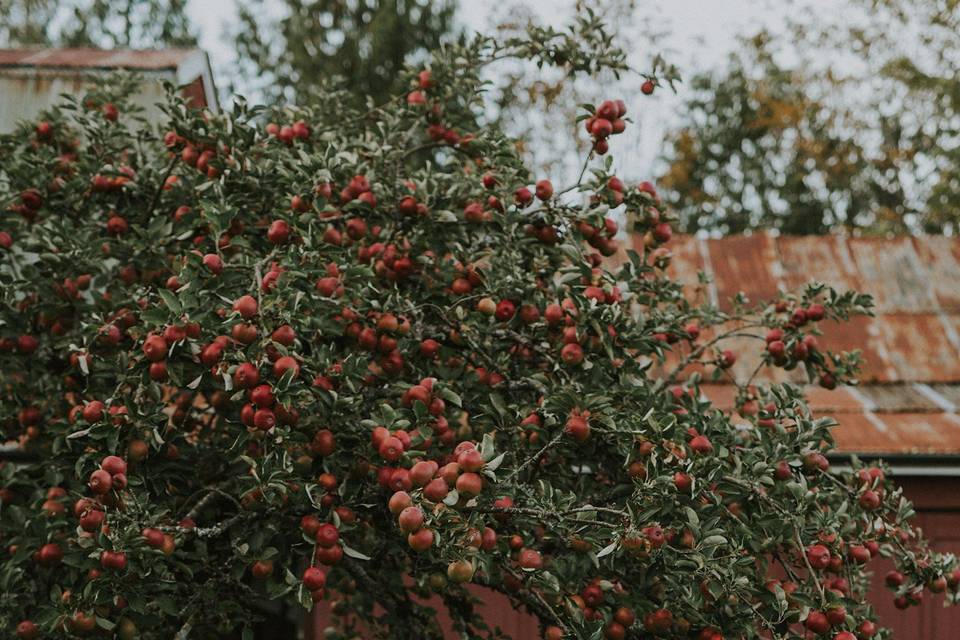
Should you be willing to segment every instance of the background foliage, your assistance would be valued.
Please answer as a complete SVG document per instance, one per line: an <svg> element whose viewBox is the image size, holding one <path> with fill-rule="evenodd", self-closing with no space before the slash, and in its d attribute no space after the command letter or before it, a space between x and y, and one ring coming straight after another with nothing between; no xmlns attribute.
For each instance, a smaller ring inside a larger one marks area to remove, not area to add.
<svg viewBox="0 0 960 640"><path fill-rule="evenodd" d="M185 0L0 0L0 46L92 46L106 48L152 48L168 46L192 46L196 44L196 35L188 23Z"/></svg>
<svg viewBox="0 0 960 640"><path fill-rule="evenodd" d="M670 137L661 181L685 228L735 232L749 228L779 228L788 233L821 233L840 228L870 232L955 232L960 194L960 169L957 143L960 84L955 73L960 57L956 35L960 22L960 5L956 1L862 0L840 15L797 13L785 33L762 32L744 40L721 71L701 73L692 78L693 96L683 109L683 123Z"/></svg>

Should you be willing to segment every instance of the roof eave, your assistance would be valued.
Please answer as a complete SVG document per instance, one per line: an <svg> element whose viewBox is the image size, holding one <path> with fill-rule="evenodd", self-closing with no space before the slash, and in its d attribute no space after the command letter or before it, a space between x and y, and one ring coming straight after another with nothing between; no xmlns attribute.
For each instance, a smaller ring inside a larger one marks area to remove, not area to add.
<svg viewBox="0 0 960 640"><path fill-rule="evenodd" d="M916 453L870 453L840 452L834 451L827 454L828 459L833 463L833 467L839 469L848 468L852 455L865 462L873 462L882 461L889 465L894 474L900 476L943 477L960 477L960 453L932 453L928 454Z"/></svg>

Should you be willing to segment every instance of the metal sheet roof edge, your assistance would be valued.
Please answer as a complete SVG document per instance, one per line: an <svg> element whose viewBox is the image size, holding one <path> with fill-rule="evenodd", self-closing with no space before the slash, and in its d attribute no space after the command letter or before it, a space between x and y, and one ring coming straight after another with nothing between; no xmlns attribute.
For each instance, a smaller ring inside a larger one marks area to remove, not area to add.
<svg viewBox="0 0 960 640"><path fill-rule="evenodd" d="M924 464L907 465L905 464L890 464L891 471L891 475L899 478L914 477L960 477L960 458L958 458L958 464L936 466ZM845 471L849 471L850 467L846 465L836 465L833 469Z"/></svg>
<svg viewBox="0 0 960 640"><path fill-rule="evenodd" d="M865 453L835 450L826 454L829 461L842 463L849 460L853 456L865 461L874 461L881 460L888 463L892 466L909 466L913 464L919 464L926 468L935 468L939 465L943 467L956 467L960 476L960 451L953 453L933 453L929 454L909 453Z"/></svg>

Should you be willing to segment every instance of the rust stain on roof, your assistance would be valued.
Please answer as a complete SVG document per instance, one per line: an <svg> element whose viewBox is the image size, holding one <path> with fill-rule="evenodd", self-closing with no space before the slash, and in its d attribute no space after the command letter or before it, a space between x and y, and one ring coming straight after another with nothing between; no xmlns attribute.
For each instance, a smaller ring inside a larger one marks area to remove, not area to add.
<svg viewBox="0 0 960 640"><path fill-rule="evenodd" d="M820 280L841 290L851 289L874 296L876 317L857 317L846 323L820 322L822 346L833 351L860 349L864 357L863 382L960 382L960 239L941 237L876 239L829 237L773 237L765 233L700 241L687 237L677 238L672 249L674 256L669 275L686 282L696 281L697 271L705 271L712 280L721 309L732 309L731 299L741 291L754 303L776 298L781 291L797 292L809 281ZM746 358L734 370L751 372L757 361Z"/></svg>
<svg viewBox="0 0 960 640"><path fill-rule="evenodd" d="M913 384L893 384L891 385L863 385L856 388L861 396L871 408L874 413L937 413L942 412L943 408L921 392ZM863 410L862 405L859 410Z"/></svg>
<svg viewBox="0 0 960 640"><path fill-rule="evenodd" d="M892 363L881 329L881 318L858 316L845 322L823 321L820 328L823 333L818 339L823 349L838 352L860 349L863 361L861 372L861 380L867 382L892 382L898 380L898 374Z"/></svg>
<svg viewBox="0 0 960 640"><path fill-rule="evenodd" d="M806 388L808 404L814 412L835 414L844 413L862 413L863 407L861 400L854 396L845 388L839 387L833 390L828 390L817 387ZM701 394L712 402L713 406L723 411L730 412L736 410L736 389L734 385L714 383L700 384Z"/></svg>
<svg viewBox="0 0 960 640"><path fill-rule="evenodd" d="M954 238L939 236L913 238L913 246L921 263L926 269L930 277L929 285L940 309L950 314L960 314L960 243Z"/></svg>
<svg viewBox="0 0 960 640"><path fill-rule="evenodd" d="M848 289L861 290L863 285L844 238L833 236L781 236L776 239L776 245L783 271L783 283L787 291L799 291L812 280L823 282L838 289Z"/></svg>
<svg viewBox="0 0 960 640"><path fill-rule="evenodd" d="M699 286L699 274L706 271L706 267L698 246L700 242L697 238L690 236L681 236L670 242L670 249L672 256L670 265L667 271L670 277L684 285L684 294L686 298L696 303L710 302L706 287Z"/></svg>
<svg viewBox="0 0 960 640"><path fill-rule="evenodd" d="M816 416L833 416L840 424L833 430L838 452L872 455L955 455L960 453L960 417L953 413L944 411L920 397L909 385L877 385L869 387L861 387L854 393L847 389L840 388L830 391L814 387L807 388L809 405ZM734 385L709 384L701 386L701 392L718 409L736 417L736 391ZM864 401L865 394L868 400L867 407L879 402L875 411L867 410Z"/></svg>
<svg viewBox="0 0 960 640"><path fill-rule="evenodd" d="M939 314L926 313L922 314L890 314L880 316L879 325L893 365L897 372L897 380L929 382L948 382L960 380L960 351L947 334L949 319Z"/></svg>
<svg viewBox="0 0 960 640"><path fill-rule="evenodd" d="M186 48L174 48L151 50L105 50L90 48L55 48L31 49L0 49L0 67L76 68L157 70L174 69L182 62L197 53L198 49Z"/></svg>
<svg viewBox="0 0 960 640"><path fill-rule="evenodd" d="M722 239L711 239L707 241L710 257L709 262L714 274L721 310L728 311L734 307L731 301L737 294L743 292L752 304L773 298L778 294L779 261L773 239L764 233L748 236L733 236Z"/></svg>

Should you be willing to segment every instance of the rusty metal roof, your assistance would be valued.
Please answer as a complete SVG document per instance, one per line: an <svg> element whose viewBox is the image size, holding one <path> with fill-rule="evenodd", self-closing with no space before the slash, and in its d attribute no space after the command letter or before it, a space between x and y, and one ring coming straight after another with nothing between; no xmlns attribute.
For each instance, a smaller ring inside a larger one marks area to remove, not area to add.
<svg viewBox="0 0 960 640"><path fill-rule="evenodd" d="M92 48L26 48L24 49L0 49L0 67L76 68L108 69L169 70L175 69L183 62L198 54L199 50L191 48L174 48L151 50L104 50Z"/></svg>
<svg viewBox="0 0 960 640"><path fill-rule="evenodd" d="M699 270L712 280L704 292L688 286L687 296L716 303L724 311L733 309L732 298L741 292L754 302L771 299L781 291L798 291L810 280L822 281L840 290L851 289L874 296L876 316L843 323L822 322L820 344L834 351L861 349L864 359L860 386L830 391L809 387L811 406L816 412L833 415L842 423L834 432L840 452L881 455L960 455L960 277L960 238L933 236L882 238L857 238L841 236L788 236L759 233L714 239L683 236L671 242L671 274L685 283L696 283ZM735 411L733 385L704 385L704 391L721 409ZM746 380L759 362L756 357L741 357L733 368L734 378ZM804 382L801 373L772 369L764 374L766 381ZM742 354L757 353L752 342L744 338ZM641 249L642 238L636 238L636 249Z"/></svg>

